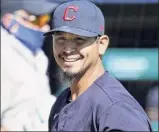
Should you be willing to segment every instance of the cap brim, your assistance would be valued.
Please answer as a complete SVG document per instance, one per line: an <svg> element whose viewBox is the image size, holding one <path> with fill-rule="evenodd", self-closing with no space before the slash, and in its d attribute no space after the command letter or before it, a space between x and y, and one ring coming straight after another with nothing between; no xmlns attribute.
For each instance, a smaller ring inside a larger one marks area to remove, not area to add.
<svg viewBox="0 0 159 132"><path fill-rule="evenodd" d="M45 36L51 35L58 31L66 32L81 36L90 37L95 37L99 35L96 33L91 32L86 30L77 28L65 26L61 26L63 27L56 28L52 30L51 30L48 32L44 33L44 37Z"/></svg>

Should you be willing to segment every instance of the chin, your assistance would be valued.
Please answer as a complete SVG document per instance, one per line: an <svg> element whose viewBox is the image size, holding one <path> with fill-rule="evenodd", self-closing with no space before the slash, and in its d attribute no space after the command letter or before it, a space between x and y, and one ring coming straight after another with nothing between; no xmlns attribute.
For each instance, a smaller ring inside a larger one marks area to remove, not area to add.
<svg viewBox="0 0 159 132"><path fill-rule="evenodd" d="M76 69L78 68L64 68L62 69L65 74L72 75L76 75L80 74L82 70L80 68Z"/></svg>
<svg viewBox="0 0 159 132"><path fill-rule="evenodd" d="M78 73L76 72L74 72L66 70L64 71L63 72L64 81L68 81L71 82L78 77Z"/></svg>
<svg viewBox="0 0 159 132"><path fill-rule="evenodd" d="M77 71L74 71L70 69L64 69L63 72L70 75L75 75L81 72Z"/></svg>

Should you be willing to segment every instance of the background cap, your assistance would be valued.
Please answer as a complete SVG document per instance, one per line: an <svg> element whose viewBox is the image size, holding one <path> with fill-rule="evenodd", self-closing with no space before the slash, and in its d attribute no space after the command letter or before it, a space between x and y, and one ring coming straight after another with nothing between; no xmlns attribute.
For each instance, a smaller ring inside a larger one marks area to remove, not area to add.
<svg viewBox="0 0 159 132"><path fill-rule="evenodd" d="M54 2L52 1L54 0L1 0L1 12L2 14L7 13L11 13L17 10L22 9L23 9L28 12L34 15L39 15L46 14L52 12L55 8L56 6L57 8L58 3Z"/></svg>
<svg viewBox="0 0 159 132"><path fill-rule="evenodd" d="M94 37L100 35L104 35L105 23L104 17L102 12L101 11L96 5L89 1L79 0L75 0L73 1L67 2L60 5L55 9L53 16L53 21L52 25L53 29L43 35L47 35L52 34L57 31L62 31L71 33L82 36L90 37Z"/></svg>

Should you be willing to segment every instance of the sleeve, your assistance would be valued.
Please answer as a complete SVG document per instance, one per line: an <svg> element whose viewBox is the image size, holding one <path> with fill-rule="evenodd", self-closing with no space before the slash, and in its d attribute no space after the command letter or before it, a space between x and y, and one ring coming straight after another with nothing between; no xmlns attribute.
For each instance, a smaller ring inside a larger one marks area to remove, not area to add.
<svg viewBox="0 0 159 132"><path fill-rule="evenodd" d="M146 115L140 112L136 109L134 108L130 105L126 103L120 102L113 105L107 109L105 111L99 118L99 122L98 123L99 127L99 131L106 131L104 132L113 131L150 131L149 126Z"/></svg>
<svg viewBox="0 0 159 132"><path fill-rule="evenodd" d="M7 70L9 70L4 66L2 64L1 69L1 94L2 92L1 97L1 120L2 120L6 112L9 110L12 103L14 99L14 97L16 90L20 89L18 88L23 84L20 82L18 82L13 79L9 74Z"/></svg>
<svg viewBox="0 0 159 132"><path fill-rule="evenodd" d="M54 98L51 97L53 96L46 95L46 96L39 99L39 97L32 97L18 98L22 96L19 95L20 91L20 90L24 85L22 87L22 82L20 82L16 81L7 74L5 74L5 77L3 74L2 80L1 91L2 89L1 104L1 127L3 127L10 131L31 131L35 130L35 131L39 130L44 131L48 130L48 126L47 128L48 122L48 113L51 108L50 107L54 100L55 102ZM41 100L41 104L40 102Z"/></svg>
<svg viewBox="0 0 159 132"><path fill-rule="evenodd" d="M21 86L22 85L21 82L18 82L13 79L7 71L7 69L3 67L3 66L2 64L1 71L2 71L1 74L1 94L2 92L1 97L1 127L3 127L7 130L10 130L10 128L13 128L12 125L10 124L15 124L17 125L14 125L14 129L16 126L17 128L18 123L14 123L14 121L16 122L17 120L13 118L12 117L13 114L11 114L12 112L12 108L13 110L12 104L14 103L15 97L17 91Z"/></svg>
<svg viewBox="0 0 159 132"><path fill-rule="evenodd" d="M36 89L40 87L36 87L36 83L30 81L31 79L27 81L26 82L23 78L17 77L17 73L19 76L18 69L17 71L9 65L7 64L10 64L8 59L4 53L3 55L3 62L1 68L1 120L1 127L3 127L10 131L10 130L15 131L22 131L26 130L27 131L32 130L36 130L40 131L38 129L46 131L47 129L48 131L48 118L52 103L54 102L56 98L55 98L46 92L47 93L42 92L44 93L39 94L39 90L37 93Z"/></svg>

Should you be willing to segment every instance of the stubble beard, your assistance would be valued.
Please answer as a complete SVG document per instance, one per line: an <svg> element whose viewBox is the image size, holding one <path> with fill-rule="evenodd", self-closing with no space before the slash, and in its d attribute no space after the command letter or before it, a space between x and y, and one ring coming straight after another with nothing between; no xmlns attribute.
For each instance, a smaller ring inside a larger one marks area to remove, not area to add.
<svg viewBox="0 0 159 132"><path fill-rule="evenodd" d="M61 67L59 67L60 71L59 72L59 76L58 77L62 85L65 86L67 85L67 87L70 87L73 83L79 81L77 80L81 80L80 79L90 67L90 65L85 66L87 67L83 66L86 64L84 62L82 67L81 65L81 67L78 72L74 72L74 73L70 71L66 71L68 70L64 71Z"/></svg>
<svg viewBox="0 0 159 132"><path fill-rule="evenodd" d="M67 82L71 85L75 80L79 80L83 74L84 73L84 69L82 69L78 72L76 73L66 72L68 71L64 72L63 73L63 80Z"/></svg>
<svg viewBox="0 0 159 132"><path fill-rule="evenodd" d="M70 72L68 71L64 71L61 69L60 75L60 79L62 83L66 83L68 86L72 85L75 80L78 81L84 74L88 69L90 67L84 67L86 68L81 68L79 72L75 73Z"/></svg>

